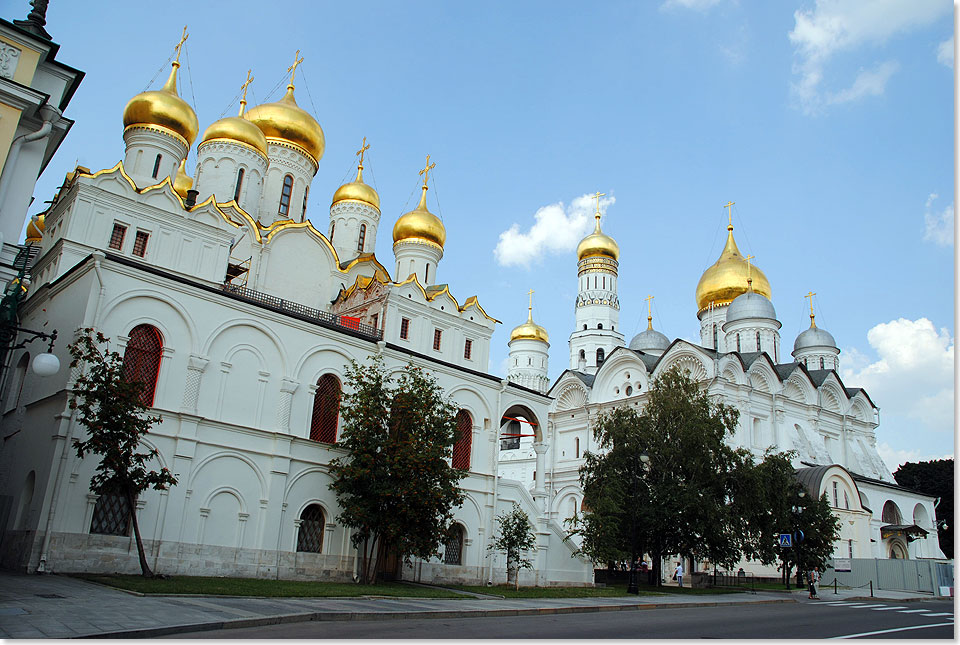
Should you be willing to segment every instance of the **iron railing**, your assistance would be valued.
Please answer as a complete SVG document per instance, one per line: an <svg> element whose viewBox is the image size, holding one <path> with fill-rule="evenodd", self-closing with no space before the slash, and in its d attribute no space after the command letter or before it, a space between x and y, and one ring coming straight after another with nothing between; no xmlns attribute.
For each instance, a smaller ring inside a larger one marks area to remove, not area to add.
<svg viewBox="0 0 960 645"><path fill-rule="evenodd" d="M277 311L295 314L327 326L356 332L361 335L376 341L382 340L383 331L354 318L339 315L305 306L305 305L260 292L241 286L227 283L222 285L223 291L231 294L243 300Z"/></svg>

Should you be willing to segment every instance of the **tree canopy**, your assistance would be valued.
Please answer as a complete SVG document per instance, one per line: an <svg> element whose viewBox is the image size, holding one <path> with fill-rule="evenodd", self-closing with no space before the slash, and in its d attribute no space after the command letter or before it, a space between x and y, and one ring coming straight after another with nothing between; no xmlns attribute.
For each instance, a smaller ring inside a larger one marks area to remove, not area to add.
<svg viewBox="0 0 960 645"><path fill-rule="evenodd" d="M893 475L898 484L928 495L940 498L935 510L940 548L947 558L953 558L954 552L953 540L954 486L954 459L943 459L916 463L908 462L901 465Z"/></svg>
<svg viewBox="0 0 960 645"><path fill-rule="evenodd" d="M91 453L100 456L101 460L90 483L90 491L100 495L118 495L124 498L133 526L143 576L153 576L145 556L135 509L138 496L149 488L165 490L178 482L166 467L148 471L148 464L159 455L155 448L140 451L142 439L161 418L143 415L147 408L142 401L143 383L124 378L123 358L116 352L100 348L110 340L92 328L80 329L78 337L68 348L72 358L70 368L81 368L73 386L73 395L69 404L71 410L76 410L78 423L87 429L86 438L75 438L72 443L80 459Z"/></svg>
<svg viewBox="0 0 960 645"><path fill-rule="evenodd" d="M347 371L345 392L341 411L343 428L337 446L349 453L330 462L330 471L333 481L329 487L335 492L341 511L337 519L353 530L351 540L362 553L362 581L373 584L388 552L392 550L406 563L413 557L428 558L437 554L451 527L454 509L462 504L464 496L457 483L466 474L448 464L457 432L455 416L458 409L443 393L437 382L420 368L409 364L396 380L389 376L380 357L376 357L364 366L352 361Z"/></svg>
<svg viewBox="0 0 960 645"><path fill-rule="evenodd" d="M487 549L495 551L503 551L506 555L508 576L512 572L514 576L515 586L519 589L519 570L525 568L533 568L532 560L524 556L524 552L532 550L536 545L536 537L527 514L515 501L510 511L506 511L496 516L497 532Z"/></svg>

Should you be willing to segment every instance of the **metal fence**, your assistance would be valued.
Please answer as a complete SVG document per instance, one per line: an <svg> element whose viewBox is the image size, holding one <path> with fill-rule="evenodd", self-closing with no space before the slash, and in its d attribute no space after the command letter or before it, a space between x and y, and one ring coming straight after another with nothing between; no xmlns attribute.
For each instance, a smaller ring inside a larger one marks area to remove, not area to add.
<svg viewBox="0 0 960 645"><path fill-rule="evenodd" d="M241 286L227 283L221 286L224 291L245 300L274 310L296 314L328 326L351 330L376 341L382 340L383 334L382 330L361 322L357 319L347 316L343 316L308 307L299 303L283 299Z"/></svg>
<svg viewBox="0 0 960 645"><path fill-rule="evenodd" d="M850 571L835 571L835 561L829 560L822 580L823 586L832 586L834 576L838 585L844 587L864 587L872 583L875 588L879 589L925 593L936 595L949 595L953 585L953 564L926 559L911 560L899 559L854 559L843 560L850 563Z"/></svg>

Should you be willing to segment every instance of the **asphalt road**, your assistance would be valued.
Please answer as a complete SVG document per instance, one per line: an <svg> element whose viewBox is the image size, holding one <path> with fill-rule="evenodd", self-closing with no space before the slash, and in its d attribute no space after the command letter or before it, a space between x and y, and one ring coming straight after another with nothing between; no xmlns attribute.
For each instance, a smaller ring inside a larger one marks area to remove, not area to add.
<svg viewBox="0 0 960 645"><path fill-rule="evenodd" d="M897 603L890 601L833 603L825 596L821 601L803 601L796 603L743 605L722 607L696 607L548 615L486 618L349 621L316 621L250 628L176 634L168 638L344 639L365 638L467 639L534 638L548 639L677 638L789 638L812 639L838 637L901 639L954 639L954 604L945 600Z"/></svg>

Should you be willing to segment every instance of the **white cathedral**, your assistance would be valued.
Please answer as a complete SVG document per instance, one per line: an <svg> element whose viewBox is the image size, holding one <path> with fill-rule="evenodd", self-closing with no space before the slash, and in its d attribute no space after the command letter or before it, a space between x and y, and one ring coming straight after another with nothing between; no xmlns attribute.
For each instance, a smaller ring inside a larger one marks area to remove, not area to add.
<svg viewBox="0 0 960 645"><path fill-rule="evenodd" d="M570 336L570 368L551 386L547 376L549 336L531 315L510 334L510 371L505 379L488 373L490 341L496 322L473 296L459 300L441 279L446 228L427 206L429 156L418 206L393 223L392 272L377 258L375 244L381 215L379 195L363 179L364 141L355 180L333 190L328 222L318 229L307 216L308 197L326 145L320 124L295 99L296 60L283 98L238 113L211 123L201 134L196 113L177 92L179 51L163 88L134 95L123 110L124 159L95 173L80 166L68 175L48 208L29 222L23 254L32 280L7 286L27 289L18 313L21 328L60 331L54 351L63 366L55 376L41 379L28 366L45 349L34 342L9 353L0 394L0 566L27 571L137 572L140 568L122 500L89 492L95 459L78 459L71 443L82 431L67 403L73 378L66 349L77 328L94 327L109 337L130 371L149 385L146 401L162 420L144 441L180 481L168 491L144 493L136 508L149 562L156 572L177 574L349 580L359 565L329 485L328 463L338 455L339 409L346 364L378 354L395 373L411 362L429 371L460 408L451 466L468 472L462 483L467 500L456 512L457 533L434 559L392 566L387 573L422 581L502 582L504 561L487 550L496 515L518 502L535 524L538 542L534 570L521 572L527 584L589 584L593 565L577 557L562 522L581 507L577 470L591 444L590 424L599 411L618 405L642 406L651 378L677 364L702 381L709 392L741 410L736 446L797 449L800 479L816 494L827 493L844 526L835 552L842 557L938 557L933 499L898 487L875 451L876 408L863 390L846 388L837 375L839 351L832 337L814 324L796 340L792 361L781 360L779 329L765 276L739 256L731 225L726 248L696 288L702 345L670 340L650 327L627 344L618 326L617 243L597 228L579 244L576 325ZM0 20L0 44L41 51L51 43ZM184 162L195 144L197 162L192 179Z"/></svg>

